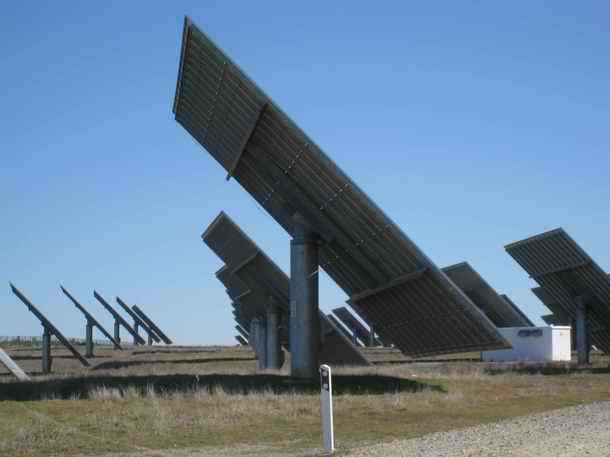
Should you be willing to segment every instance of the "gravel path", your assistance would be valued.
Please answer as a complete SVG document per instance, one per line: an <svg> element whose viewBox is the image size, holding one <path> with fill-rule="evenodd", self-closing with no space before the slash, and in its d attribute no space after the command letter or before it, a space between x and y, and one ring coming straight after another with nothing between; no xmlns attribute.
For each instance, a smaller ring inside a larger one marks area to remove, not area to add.
<svg viewBox="0 0 610 457"><path fill-rule="evenodd" d="M457 431L430 434L420 438L400 441L353 450L345 454L351 457L402 456L451 457L503 457L508 456L531 457L610 457L610 401L597 403L562 409Z"/></svg>

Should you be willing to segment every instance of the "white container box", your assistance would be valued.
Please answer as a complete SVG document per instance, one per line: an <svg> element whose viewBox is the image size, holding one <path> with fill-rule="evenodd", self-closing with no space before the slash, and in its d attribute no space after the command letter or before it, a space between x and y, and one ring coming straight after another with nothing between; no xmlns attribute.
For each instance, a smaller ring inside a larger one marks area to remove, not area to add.
<svg viewBox="0 0 610 457"><path fill-rule="evenodd" d="M551 326L549 327L516 327L498 328L498 330L511 344L514 348L510 349L491 351L486 351L482 352L482 360L488 362L530 361L531 362L556 362L563 361L567 362L571 361L571 326Z"/></svg>

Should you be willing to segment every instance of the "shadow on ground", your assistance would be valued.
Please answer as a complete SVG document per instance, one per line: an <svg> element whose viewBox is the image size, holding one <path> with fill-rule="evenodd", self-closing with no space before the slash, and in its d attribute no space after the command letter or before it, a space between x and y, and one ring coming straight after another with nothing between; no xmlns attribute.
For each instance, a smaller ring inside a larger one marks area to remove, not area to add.
<svg viewBox="0 0 610 457"><path fill-rule="evenodd" d="M144 394L151 389L158 393L187 392L194 390L206 390L212 394L218 388L229 394L243 394L269 392L280 394L294 393L319 394L320 390L319 380L305 381L279 375L227 375L213 374L211 375L157 375L122 377L78 377L24 382L2 383L0 390L0 400L27 401L55 398L59 399L88 398L91 392L99 388L117 389L122 392L134 388ZM337 375L333 377L334 395L353 394L381 394L399 392L418 392L423 390L444 391L440 386L401 378L376 375Z"/></svg>
<svg viewBox="0 0 610 457"><path fill-rule="evenodd" d="M253 357L220 357L215 358L192 358L186 359L134 360L116 360L99 363L92 368L91 371L99 370L124 368L134 366L154 364L197 364L219 362L233 362L252 361L257 360Z"/></svg>

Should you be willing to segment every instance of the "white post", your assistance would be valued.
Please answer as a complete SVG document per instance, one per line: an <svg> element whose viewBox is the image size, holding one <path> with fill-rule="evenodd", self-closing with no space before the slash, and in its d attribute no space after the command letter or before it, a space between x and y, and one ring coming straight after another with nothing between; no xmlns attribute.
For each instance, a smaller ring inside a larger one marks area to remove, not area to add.
<svg viewBox="0 0 610 457"><path fill-rule="evenodd" d="M321 388L321 410L323 434L323 444L325 452L329 454L333 453L335 449L334 444L333 418L332 395L332 384L331 367L327 365L321 365L319 370L320 374Z"/></svg>

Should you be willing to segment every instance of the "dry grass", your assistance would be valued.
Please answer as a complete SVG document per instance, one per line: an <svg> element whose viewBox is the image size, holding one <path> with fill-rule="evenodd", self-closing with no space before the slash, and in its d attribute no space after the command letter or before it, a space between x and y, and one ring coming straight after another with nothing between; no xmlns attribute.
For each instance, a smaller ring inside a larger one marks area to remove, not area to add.
<svg viewBox="0 0 610 457"><path fill-rule="evenodd" d="M320 439L319 399L317 395L259 393L232 395L217 387L212 393L205 390L158 394L152 387L143 392L135 388L119 389L95 387L85 399L56 400L51 398L39 402L0 402L0 455L8 457L34 457L50 455L75 455L148 449L222 447L257 444L264 449L272 447L282 455L298 450L317 448ZM595 400L610 399L610 375L576 374L559 376L521 375L510 372L499 375L487 375L481 364L456 362L392 365L363 368L338 368L334 373L347 375L376 374L411 379L442 386L444 391L403 392L378 395L342 395L334 397L335 421L338 447L343 447L416 436L431 432L448 430ZM150 358L151 364L98 372L94 375L121 375L181 373L202 374L216 373L251 374L254 369L254 361L236 361L228 363L176 364L154 364L160 358L183 359L187 357L201 358L204 352L212 357L239 355L249 356L249 352L241 348L214 349L194 352L191 347L174 353L164 349L156 352L120 356L133 359ZM65 377L83 373L69 370Z"/></svg>

